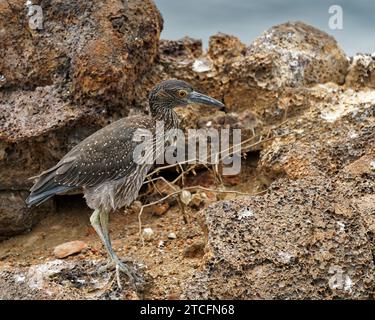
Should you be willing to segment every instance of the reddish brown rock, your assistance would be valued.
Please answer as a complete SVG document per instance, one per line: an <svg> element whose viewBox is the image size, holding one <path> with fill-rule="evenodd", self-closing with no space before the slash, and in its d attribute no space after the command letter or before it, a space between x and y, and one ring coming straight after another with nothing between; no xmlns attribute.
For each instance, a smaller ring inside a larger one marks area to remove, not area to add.
<svg viewBox="0 0 375 320"><path fill-rule="evenodd" d="M54 254L56 258L62 259L74 254L78 253L82 251L87 248L87 244L85 242L76 240L77 241L72 241L64 243L59 245L54 248Z"/></svg>
<svg viewBox="0 0 375 320"><path fill-rule="evenodd" d="M153 63L158 54L159 35L162 28L162 17L151 0L143 1L137 0L125 1L115 0L107 2L94 1L88 2L82 1L66 2L58 0L40 3L43 13L43 29L30 29L25 2L17 0L11 3L4 1L0 3L0 108L0 190L20 191L24 196L33 182L29 178L52 166L69 150L86 137L103 126L129 113L133 109L145 110L146 105L135 104L138 82ZM0 213L0 237L7 228L14 230L26 230L31 224L25 221L27 215L17 215L17 219L8 219ZM22 201L17 201L17 212L27 211ZM4 198L4 208L9 200Z"/></svg>
<svg viewBox="0 0 375 320"><path fill-rule="evenodd" d="M54 164L67 150L97 129L121 116L128 114L133 105L135 84L152 63L158 52L158 40L162 25L162 20L158 11L152 1L114 1L104 4L100 2L76 2L67 4L57 0L50 3L42 3L44 19L43 29L29 32L24 1L18 1L11 6L2 1L0 29L9 30L0 34L2 46L0 50L1 62L0 69L4 79L2 86L5 90L0 91L0 171L5 174L0 181L0 188L24 188L32 183L27 178ZM17 160L17 172L13 169ZM19 24L19 20L26 23Z"/></svg>
<svg viewBox="0 0 375 320"><path fill-rule="evenodd" d="M168 203L162 203L151 206L146 212L148 212L147 211L158 216L160 216L164 215L168 211L170 207Z"/></svg>
<svg viewBox="0 0 375 320"><path fill-rule="evenodd" d="M96 22L98 33L87 41L77 54L73 63L72 78L72 89L75 99L83 103L93 102L107 103L114 107L124 107L131 104L134 99L135 86L138 79L152 64L158 52L158 41L162 26L162 19L158 10L152 1L132 0L134 1L114 1L107 3L101 3L93 13L92 19Z"/></svg>

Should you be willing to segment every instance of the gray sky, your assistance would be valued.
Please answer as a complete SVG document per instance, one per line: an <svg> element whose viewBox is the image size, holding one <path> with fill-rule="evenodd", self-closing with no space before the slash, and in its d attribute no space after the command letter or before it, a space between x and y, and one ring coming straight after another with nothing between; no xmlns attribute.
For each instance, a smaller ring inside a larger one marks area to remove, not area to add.
<svg viewBox="0 0 375 320"><path fill-rule="evenodd" d="M289 21L301 20L333 35L347 54L352 55L358 52L367 53L375 53L375 0L283 0L260 0L254 1L240 0L156 0L155 1L164 18L164 29L161 38L170 39L178 39L186 35L203 40L206 48L209 36L219 31L237 36L246 44L250 44L254 38L273 25ZM343 10L343 30L331 30L328 25L330 15L327 11L331 5L340 5Z"/></svg>

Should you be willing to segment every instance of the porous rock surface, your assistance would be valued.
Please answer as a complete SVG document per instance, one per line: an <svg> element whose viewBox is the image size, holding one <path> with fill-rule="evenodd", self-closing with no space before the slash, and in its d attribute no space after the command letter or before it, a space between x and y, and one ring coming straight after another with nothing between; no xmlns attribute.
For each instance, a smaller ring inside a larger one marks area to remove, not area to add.
<svg viewBox="0 0 375 320"><path fill-rule="evenodd" d="M0 194L2 201L2 207L9 207L9 212L0 211L0 236L21 232L28 229L32 223L38 221L38 210L31 211L26 208L23 200L32 182L29 178L52 166L71 148L86 137L103 126L120 117L128 115L131 110L142 109L135 104L136 91L141 89L137 87L137 82L154 61L158 53L158 43L162 25L161 15L152 1L80 1L68 2L56 0L52 1L41 1L37 4L43 9L43 26L41 30L30 28L28 11L25 1L16 0L11 2L5 1L0 2L0 161ZM17 197L17 201L7 196L10 191L23 192L23 197ZM19 211L27 213L20 219ZM17 218L8 219L13 213Z"/></svg>
<svg viewBox="0 0 375 320"><path fill-rule="evenodd" d="M201 268L189 281L184 290L185 298L249 299L373 299L375 286L375 244L374 239L375 219L375 90L367 88L358 91L331 83L312 87L306 98L315 102L314 106L307 109L297 117L290 118L286 127L280 130L280 136L262 150L258 168L259 172L273 181L265 195L219 202L200 213L206 233L206 251ZM321 101L316 100L317 95Z"/></svg>
<svg viewBox="0 0 375 320"><path fill-rule="evenodd" d="M216 203L203 212L203 216L208 236L201 270L197 271L189 281L184 290L184 297L191 299L338 299L373 299L375 270L373 258L374 254L374 176L364 178L343 172L334 178L323 176L308 177L300 180L288 180L283 178L273 184L265 196Z"/></svg>

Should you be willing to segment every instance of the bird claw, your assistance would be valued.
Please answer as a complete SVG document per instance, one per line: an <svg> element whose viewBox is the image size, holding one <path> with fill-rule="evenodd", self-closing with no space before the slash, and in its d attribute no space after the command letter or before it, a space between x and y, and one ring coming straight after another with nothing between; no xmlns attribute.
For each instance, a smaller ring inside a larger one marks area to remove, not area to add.
<svg viewBox="0 0 375 320"><path fill-rule="evenodd" d="M115 270L116 276L117 284L120 290L122 290L122 287L120 279L120 272L122 272L126 274L133 288L133 289L137 289L137 285L143 283L143 280L131 269L134 269L130 267L118 259L115 259L110 261L105 265L99 268L97 272L101 273L105 272L109 270L111 271Z"/></svg>
<svg viewBox="0 0 375 320"><path fill-rule="evenodd" d="M128 266L120 261L118 261L116 265L116 272L118 275L117 280L118 278L118 285L119 283L119 275L120 271L125 273L128 277L131 283L132 286L136 291L137 287L142 286L144 282L142 278L137 275L134 269L134 268ZM121 290L121 283L119 286Z"/></svg>
<svg viewBox="0 0 375 320"><path fill-rule="evenodd" d="M112 271L114 270L116 266L115 262L111 260L111 261L108 262L104 265L98 268L97 272L100 274L104 273L108 271Z"/></svg>

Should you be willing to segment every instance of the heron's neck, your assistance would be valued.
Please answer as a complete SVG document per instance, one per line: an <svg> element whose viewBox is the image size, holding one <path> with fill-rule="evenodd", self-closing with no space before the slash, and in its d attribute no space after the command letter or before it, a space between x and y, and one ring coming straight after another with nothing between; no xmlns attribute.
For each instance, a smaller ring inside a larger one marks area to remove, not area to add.
<svg viewBox="0 0 375 320"><path fill-rule="evenodd" d="M151 109L151 115L155 121L163 121L164 123L164 127L167 129L178 128L179 124L179 119L177 114L176 113L172 108L160 106L154 104L150 109Z"/></svg>

